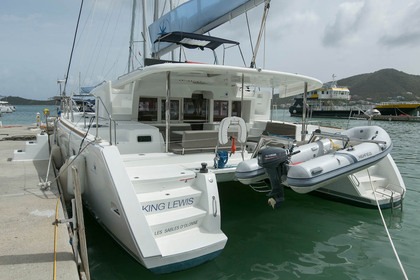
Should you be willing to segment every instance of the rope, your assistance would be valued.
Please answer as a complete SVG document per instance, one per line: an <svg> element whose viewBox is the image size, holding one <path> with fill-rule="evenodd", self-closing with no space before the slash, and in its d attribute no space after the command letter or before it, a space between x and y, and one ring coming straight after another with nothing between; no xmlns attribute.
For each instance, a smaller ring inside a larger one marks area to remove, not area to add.
<svg viewBox="0 0 420 280"><path fill-rule="evenodd" d="M380 207L372 182L369 170L367 169L368 174L370 182L371 187L374 195L379 212L386 232L395 256L402 272L404 276L404 279L408 280L408 278L401 261L399 257L395 247L391 236L389 232Z"/></svg>
<svg viewBox="0 0 420 280"><path fill-rule="evenodd" d="M84 0L82 0L81 3L79 11L78 20L77 19L76 29L74 35L72 47L69 61L67 70L65 82L64 81L63 95L65 95L67 84L68 81L71 64L74 50L77 36L77 33L80 21L82 11Z"/></svg>
<svg viewBox="0 0 420 280"><path fill-rule="evenodd" d="M254 48L252 38L250 27L248 16L248 14L246 11L245 13L247 26L249 39L251 48L253 50Z"/></svg>
<svg viewBox="0 0 420 280"><path fill-rule="evenodd" d="M59 170L59 171L58 175L54 178L53 179L50 183L51 185L54 182L56 182L62 173L68 169L71 165L81 154L88 146L95 143L93 140L92 142L88 142L85 147L82 148L79 152L68 164L63 170Z"/></svg>
<svg viewBox="0 0 420 280"><path fill-rule="evenodd" d="M55 215L54 232L54 253L53 272L53 279L55 280L56 278L56 274L57 256L57 248L58 230L58 208L60 199L57 199Z"/></svg>

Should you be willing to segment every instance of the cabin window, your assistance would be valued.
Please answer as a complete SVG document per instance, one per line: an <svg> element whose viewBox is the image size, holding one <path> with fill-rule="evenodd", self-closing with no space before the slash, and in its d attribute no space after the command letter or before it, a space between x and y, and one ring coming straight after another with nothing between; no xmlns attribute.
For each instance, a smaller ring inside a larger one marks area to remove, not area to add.
<svg viewBox="0 0 420 280"><path fill-rule="evenodd" d="M232 111L231 116L234 116L241 117L241 102L239 101L233 101L232 104Z"/></svg>
<svg viewBox="0 0 420 280"><path fill-rule="evenodd" d="M149 135L143 135L141 136L137 136L137 141L140 142L152 142L152 137Z"/></svg>
<svg viewBox="0 0 420 280"><path fill-rule="evenodd" d="M205 122L207 121L208 111L208 100L203 98L203 94L192 94L192 98L184 98L183 115L184 122L185 121L200 121Z"/></svg>
<svg viewBox="0 0 420 280"><path fill-rule="evenodd" d="M170 120L179 120L180 118L180 101L178 100L170 100ZM161 114L161 120L166 120L166 100L162 99L164 100L161 100L161 109L162 107Z"/></svg>
<svg viewBox="0 0 420 280"><path fill-rule="evenodd" d="M213 121L221 121L223 118L228 117L228 101L225 101L215 100L214 103L213 117Z"/></svg>
<svg viewBox="0 0 420 280"><path fill-rule="evenodd" d="M138 121L157 121L158 108L157 104L158 106L157 98L152 98L140 97L139 101L138 116Z"/></svg>

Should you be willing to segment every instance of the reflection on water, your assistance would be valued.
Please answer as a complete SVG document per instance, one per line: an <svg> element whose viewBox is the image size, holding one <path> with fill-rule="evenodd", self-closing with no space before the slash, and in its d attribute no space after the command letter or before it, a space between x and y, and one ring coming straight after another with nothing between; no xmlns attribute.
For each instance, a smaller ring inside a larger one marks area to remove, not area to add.
<svg viewBox="0 0 420 280"><path fill-rule="evenodd" d="M353 264L344 256L345 252L351 249L351 245L338 246L326 243L316 243L314 246L314 253L296 253L299 262L287 261L277 265L272 263L262 264L256 264L252 265L250 271L258 275L249 279L281 279L281 276L285 274L292 274L299 278L305 275L314 275L325 274L326 270L335 267L343 267Z"/></svg>

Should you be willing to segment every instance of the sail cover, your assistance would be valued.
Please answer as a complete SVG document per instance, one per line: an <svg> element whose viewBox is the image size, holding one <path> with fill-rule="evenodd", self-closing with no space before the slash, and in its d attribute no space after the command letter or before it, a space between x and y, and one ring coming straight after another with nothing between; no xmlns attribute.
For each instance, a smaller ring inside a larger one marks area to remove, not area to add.
<svg viewBox="0 0 420 280"><path fill-rule="evenodd" d="M257 6L266 0L191 0L179 6L166 14L148 26L151 42L154 42L163 34L176 31L203 34L232 19ZM172 50L175 46L169 43L153 44L152 51L153 53L158 56L162 55Z"/></svg>

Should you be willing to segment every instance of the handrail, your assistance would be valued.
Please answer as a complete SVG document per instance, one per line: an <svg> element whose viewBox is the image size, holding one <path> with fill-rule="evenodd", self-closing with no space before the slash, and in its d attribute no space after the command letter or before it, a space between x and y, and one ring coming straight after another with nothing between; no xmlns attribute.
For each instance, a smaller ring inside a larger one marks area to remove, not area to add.
<svg viewBox="0 0 420 280"><path fill-rule="evenodd" d="M347 135L344 135L340 133L321 132L319 132L313 131L312 135L308 142L310 143L314 141L314 140L317 136L322 137L326 137L340 140L348 142L351 140Z"/></svg>
<svg viewBox="0 0 420 280"><path fill-rule="evenodd" d="M213 216L216 217L218 213L217 204L217 202L215 196L212 196L212 202L213 212Z"/></svg>
<svg viewBox="0 0 420 280"><path fill-rule="evenodd" d="M99 105L98 100L102 104L104 108L106 113L108 114L109 126L109 142L111 146L112 144L112 122L114 125L114 138L115 146L117 142L116 135L116 125L117 125L116 121L112 119L112 116L107 109L101 97L99 96L95 96L97 105L95 109L96 125L96 132L95 139L99 138L98 137L99 119Z"/></svg>
<svg viewBox="0 0 420 280"><path fill-rule="evenodd" d="M358 178L356 178L358 177L353 174L349 175L356 181L356 185L359 186L360 186L360 182Z"/></svg>
<svg viewBox="0 0 420 280"><path fill-rule="evenodd" d="M263 135L261 135L256 147L255 148L251 156L251 158L253 158L257 157L258 151L263 147L272 143L284 144L285 140L286 141L288 142L288 146L294 142L296 141L291 139L286 138L282 138L277 136Z"/></svg>
<svg viewBox="0 0 420 280"><path fill-rule="evenodd" d="M117 142L116 135L116 128L117 124L115 120L112 119L112 116L107 109L101 97L93 95L91 95L95 97L96 103L95 114L96 122L95 127L96 125L95 140L97 141L99 137L99 118L100 120L99 113L99 104L102 104L105 111L108 115L109 125L109 141L110 145L113 145L113 142L116 144ZM73 113L72 115L73 106L70 106L73 104L73 100L71 98L67 97L63 98L62 102L64 102L63 111L64 109L63 115L64 113L68 117L70 112L72 120L73 120ZM112 133L112 122L114 125L114 142L113 140ZM84 125L85 129L86 127L86 122ZM84 114L85 116L85 111Z"/></svg>

